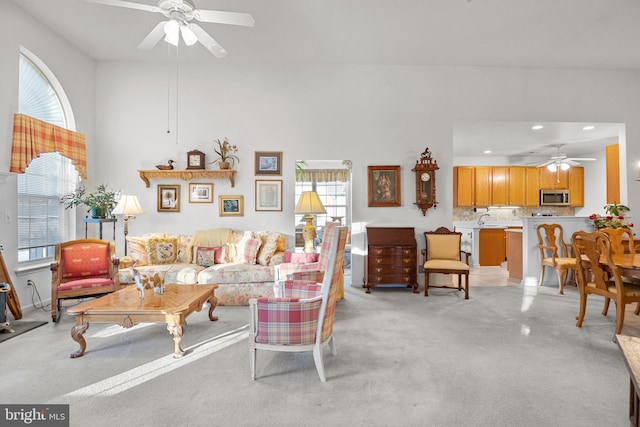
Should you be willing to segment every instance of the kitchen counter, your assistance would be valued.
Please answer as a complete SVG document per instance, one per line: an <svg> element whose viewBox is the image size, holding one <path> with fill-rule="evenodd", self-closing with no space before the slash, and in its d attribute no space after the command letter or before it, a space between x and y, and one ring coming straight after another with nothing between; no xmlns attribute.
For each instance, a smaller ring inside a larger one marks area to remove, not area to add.
<svg viewBox="0 0 640 427"><path fill-rule="evenodd" d="M488 221L482 226L478 225L478 221L454 221L453 224L456 231L460 231L462 234L462 238L461 249L471 253L470 264L473 267L480 267L480 252L479 248L480 236L480 230L485 229L508 229L508 227L521 227L523 223L519 220L514 220L512 221Z"/></svg>

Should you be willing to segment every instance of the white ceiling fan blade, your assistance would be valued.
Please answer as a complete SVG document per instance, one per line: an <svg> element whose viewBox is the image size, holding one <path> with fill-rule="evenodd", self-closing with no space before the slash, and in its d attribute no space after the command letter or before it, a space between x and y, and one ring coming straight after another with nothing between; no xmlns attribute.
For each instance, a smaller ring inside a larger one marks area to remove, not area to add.
<svg viewBox="0 0 640 427"><path fill-rule="evenodd" d="M253 15L246 13L206 10L200 10L196 9L194 12L194 16L198 21L203 22L225 24L253 27L255 23Z"/></svg>
<svg viewBox="0 0 640 427"><path fill-rule="evenodd" d="M158 23L138 46L138 49L145 50L150 50L165 36L164 27L168 21L163 21Z"/></svg>
<svg viewBox="0 0 640 427"><path fill-rule="evenodd" d="M568 159L564 159L563 162L571 166L579 166L580 164L572 159L566 158Z"/></svg>
<svg viewBox="0 0 640 427"><path fill-rule="evenodd" d="M566 160L583 161L595 161L598 159L594 158L583 158L571 157L566 159Z"/></svg>
<svg viewBox="0 0 640 427"><path fill-rule="evenodd" d="M152 12L157 12L162 13L162 10L155 6L144 4L125 1L119 0L84 0L87 2L106 5L122 7L140 10Z"/></svg>
<svg viewBox="0 0 640 427"><path fill-rule="evenodd" d="M550 164L552 164L556 162L556 160L551 160L547 161L536 166L539 167L544 167Z"/></svg>
<svg viewBox="0 0 640 427"><path fill-rule="evenodd" d="M219 58L223 58L227 55L227 51L216 41L206 32L198 25L191 22L188 26L196 35L198 37L198 41L202 44L215 56Z"/></svg>

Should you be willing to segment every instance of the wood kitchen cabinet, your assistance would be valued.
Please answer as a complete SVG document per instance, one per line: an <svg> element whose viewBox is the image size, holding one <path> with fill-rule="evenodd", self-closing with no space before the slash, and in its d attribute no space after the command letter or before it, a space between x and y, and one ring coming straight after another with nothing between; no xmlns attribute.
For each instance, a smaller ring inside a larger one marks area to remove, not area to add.
<svg viewBox="0 0 640 427"><path fill-rule="evenodd" d="M454 206L460 207L513 206L526 206L537 207L539 203L539 181L538 168L534 167L516 166L511 167L503 166L459 166L454 168Z"/></svg>
<svg viewBox="0 0 640 427"><path fill-rule="evenodd" d="M492 171L491 167L458 166L454 168L454 206L459 207L481 207L491 205Z"/></svg>
<svg viewBox="0 0 640 427"><path fill-rule="evenodd" d="M524 193L525 193L525 206L530 207L538 207L540 202L539 197L541 185L540 187L539 168L535 167L526 167L526 185Z"/></svg>
<svg viewBox="0 0 640 427"><path fill-rule="evenodd" d="M384 284L405 284L413 289L416 294L418 288L417 277L417 244L413 227L367 227L367 247L368 253L367 258L366 281L363 286L367 288L366 293L370 293L372 287Z"/></svg>
<svg viewBox="0 0 640 427"><path fill-rule="evenodd" d="M539 172L540 189L569 189L569 170L561 170L559 167L556 172L552 172L545 167L538 168Z"/></svg>
<svg viewBox="0 0 640 427"><path fill-rule="evenodd" d="M480 266L500 266L503 261L504 263L506 256L506 238L505 229L499 228L484 228L479 230L479 262Z"/></svg>
<svg viewBox="0 0 640 427"><path fill-rule="evenodd" d="M569 179L570 201L570 206L579 207L584 205L584 171L583 167L571 167L569 171Z"/></svg>
<svg viewBox="0 0 640 427"><path fill-rule="evenodd" d="M507 205L511 204L509 191L510 187L510 182L509 167L499 167L495 166L491 168L491 175L492 179L491 186L491 205Z"/></svg>

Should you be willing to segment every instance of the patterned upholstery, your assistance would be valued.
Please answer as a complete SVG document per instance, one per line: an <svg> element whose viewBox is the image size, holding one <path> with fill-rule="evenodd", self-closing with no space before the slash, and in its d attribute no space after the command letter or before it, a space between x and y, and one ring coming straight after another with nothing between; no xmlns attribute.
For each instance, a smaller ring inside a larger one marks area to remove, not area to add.
<svg viewBox="0 0 640 427"><path fill-rule="evenodd" d="M120 285L118 274L118 260L115 256L115 247L110 242L94 239L82 239L57 244L55 251L55 260L50 266L52 273L52 319L55 323L59 317L62 299L77 298L102 295L119 289Z"/></svg>
<svg viewBox="0 0 640 427"><path fill-rule="evenodd" d="M322 356L322 346L329 345L332 354L336 355L332 332L336 306L342 275L342 263L347 237L347 228L332 224L330 233L325 233L323 244L323 252L329 260L321 283L309 281L291 280L284 281L283 288L284 297L259 298L250 300L251 317L249 343L251 354L251 377L255 380L255 362L256 350L287 351L313 351L314 359L321 381L326 381Z"/></svg>

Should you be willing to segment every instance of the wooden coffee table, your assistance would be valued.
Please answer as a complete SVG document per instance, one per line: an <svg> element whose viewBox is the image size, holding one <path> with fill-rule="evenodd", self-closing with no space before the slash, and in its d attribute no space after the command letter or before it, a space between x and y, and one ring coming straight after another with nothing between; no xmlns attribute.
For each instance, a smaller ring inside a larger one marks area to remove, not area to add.
<svg viewBox="0 0 640 427"><path fill-rule="evenodd" d="M180 357L185 354L180 345L183 331L182 326L189 315L195 311L200 311L207 300L210 305L208 314L211 321L217 320L217 316L212 316L216 305L215 290L218 284L194 285L182 285L170 284L165 286L164 294L154 294L153 289L146 289L144 299L139 297L140 293L135 286L130 286L96 299L68 309L68 313L76 317L76 325L72 328L71 335L74 340L80 344L80 349L69 356L76 359L84 354L86 347L86 342L83 335L88 328L90 322L107 323L116 323L125 328L129 328L139 323L167 323L167 328L172 335L175 343L174 357Z"/></svg>

